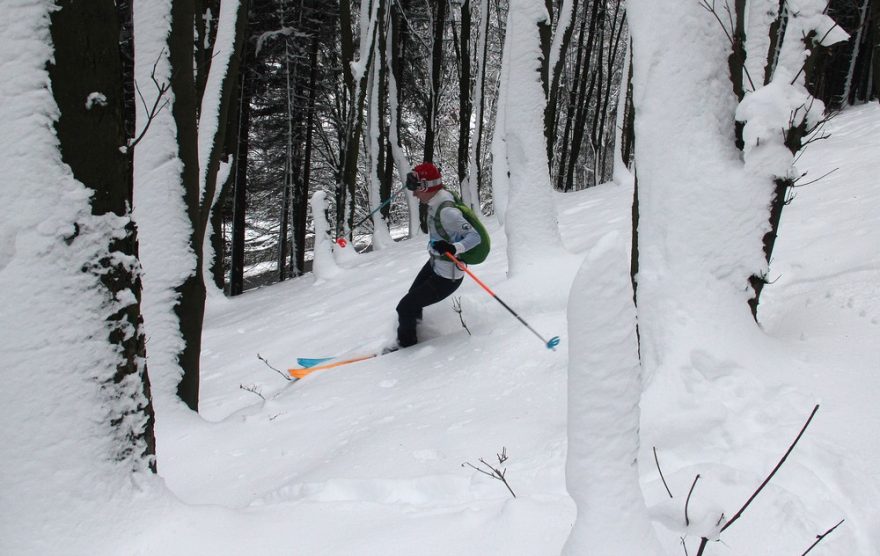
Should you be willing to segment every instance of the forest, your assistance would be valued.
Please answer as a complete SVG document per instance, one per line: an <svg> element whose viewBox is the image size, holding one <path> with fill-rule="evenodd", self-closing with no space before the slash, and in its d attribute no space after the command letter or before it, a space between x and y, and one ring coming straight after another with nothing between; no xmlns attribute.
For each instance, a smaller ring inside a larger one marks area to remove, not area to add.
<svg viewBox="0 0 880 556"><path fill-rule="evenodd" d="M647 514L632 461L644 461L646 444L640 431L639 403L652 410L648 387L674 389L676 366L726 368L721 353L771 326L779 242L800 193L818 187L834 173L800 169L803 154L827 142L838 116L880 100L880 1L876 0L302 0L12 0L0 28L1 161L8 174L0 199L5 221L0 228L3 340L0 357L7 382L2 399L6 467L18 470L3 480L5 531L35 532L40 516L90 508L113 490L144 489L160 500L166 487L138 487L163 476L163 435L229 418L215 410L219 329L230 346L257 326L270 353L286 334L320 334L316 349L343 351L333 322L321 324L326 307L291 309L290 321L260 322L256 307L274 315L263 295L298 296L301 288L340 284L391 305L338 315L375 333L388 323L361 319L392 310L397 278L373 273L378 260L397 261L427 239L426 209L403 185L415 164L432 161L441 171L445 188L457 192L493 233L492 277L502 293L542 320L546 308L567 325L565 437L569 452L561 457L567 500L579 508L564 550L576 555L599 542L608 554L661 554ZM608 478L602 501L617 498L627 519L613 526L577 486L590 481L589 471ZM575 221L567 217L610 184L622 188L614 215L586 212ZM462 306L479 327L504 318L468 296L457 311L472 343ZM699 555L728 527L721 521L689 534ZM71 476L45 481L29 468L68 462ZM38 535L4 553L50 553ZM732 340L710 356L701 351L701 334ZM88 528L73 552L86 553L103 526ZM42 491L17 519L15 497ZM870 531L846 547L864 550L877 534ZM595 412L578 402L603 399L616 400ZM168 457L169 486L180 463ZM610 458L584 464L598 451Z"/></svg>

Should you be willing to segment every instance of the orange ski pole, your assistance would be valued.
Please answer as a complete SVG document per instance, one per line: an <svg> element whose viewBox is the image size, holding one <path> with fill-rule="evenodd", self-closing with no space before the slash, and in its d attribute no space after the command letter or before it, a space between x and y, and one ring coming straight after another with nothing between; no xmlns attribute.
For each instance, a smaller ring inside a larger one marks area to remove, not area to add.
<svg viewBox="0 0 880 556"><path fill-rule="evenodd" d="M521 317L500 298L484 283L475 275L460 261L453 255L447 252L445 255L456 264L457 267L468 275L480 286L542 341L547 349L555 350L556 346L560 343L560 338L557 336L552 337L549 341L545 339L536 331Z"/></svg>

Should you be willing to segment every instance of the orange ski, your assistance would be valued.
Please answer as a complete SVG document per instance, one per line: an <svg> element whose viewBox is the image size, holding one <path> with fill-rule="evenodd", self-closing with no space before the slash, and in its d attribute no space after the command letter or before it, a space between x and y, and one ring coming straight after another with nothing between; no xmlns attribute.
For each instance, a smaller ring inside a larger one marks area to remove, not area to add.
<svg viewBox="0 0 880 556"><path fill-rule="evenodd" d="M325 370L365 360L376 357L379 354L372 354L364 356L356 357L322 365L315 366L307 368L294 368L288 369L289 374L296 379L300 379L310 374L315 371Z"/></svg>

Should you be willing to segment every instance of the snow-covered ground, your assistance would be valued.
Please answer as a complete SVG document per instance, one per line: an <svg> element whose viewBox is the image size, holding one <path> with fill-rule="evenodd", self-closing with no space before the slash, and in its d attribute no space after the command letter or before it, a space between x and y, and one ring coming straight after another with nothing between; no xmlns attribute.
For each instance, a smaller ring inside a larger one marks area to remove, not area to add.
<svg viewBox="0 0 880 556"><path fill-rule="evenodd" d="M574 520L576 509L565 488L567 353L566 292L576 269L567 261L546 269L545 279L526 286L506 281L505 237L493 224L494 244L490 260L472 269L539 332L563 337L561 349L552 352L468 278L459 291L466 332L449 300L427 309L419 346L289 383L257 358L258 353L280 370L295 365L296 359L370 350L393 337L396 303L425 258L423 246L414 240L356 257L336 279L317 282L312 275L226 300L214 300L208 312L204 342L201 419L182 418L183 411L157 416L159 473L170 492L135 501L138 535L129 528L101 537L91 554L559 554ZM841 519L847 520L813 550L817 554L870 556L880 551L880 476L874 464L880 455L880 412L875 401L880 384L880 194L875 177L880 174L880 108L875 104L849 110L831 123L832 138L812 145L798 164L815 178L838 166L840 170L798 191L797 199L786 210L761 313L764 330L747 337L724 337L723 326L706 327L705 350L693 352L677 383L650 382L643 398L640 461L642 488L665 553L682 554L681 537L686 536L691 555L706 524L734 514L785 452L816 402L822 406L801 441L771 483L707 554L798 554ZM629 238L630 189L611 184L556 198L566 249L582 255L611 230ZM503 449L514 499L502 483L461 464L495 463ZM691 528L684 527L684 503L696 473L701 475L688 506ZM654 463L654 447L674 499L668 497Z"/></svg>

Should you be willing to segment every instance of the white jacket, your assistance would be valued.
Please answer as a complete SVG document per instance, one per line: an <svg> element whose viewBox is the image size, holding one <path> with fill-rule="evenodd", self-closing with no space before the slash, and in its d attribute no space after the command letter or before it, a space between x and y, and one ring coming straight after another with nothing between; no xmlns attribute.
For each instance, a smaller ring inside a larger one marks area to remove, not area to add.
<svg viewBox="0 0 880 556"><path fill-rule="evenodd" d="M437 253L431 246L434 241L447 240L441 236L435 226L437 211L444 202L455 202L452 194L444 189L440 189L427 203L428 210L427 218L429 237L428 250L431 257L432 269L437 275L447 279L461 279L464 274L455 264L444 255ZM455 255L460 254L478 245L481 241L480 235L467 221L461 211L454 207L446 206L440 213L440 222L456 250Z"/></svg>

